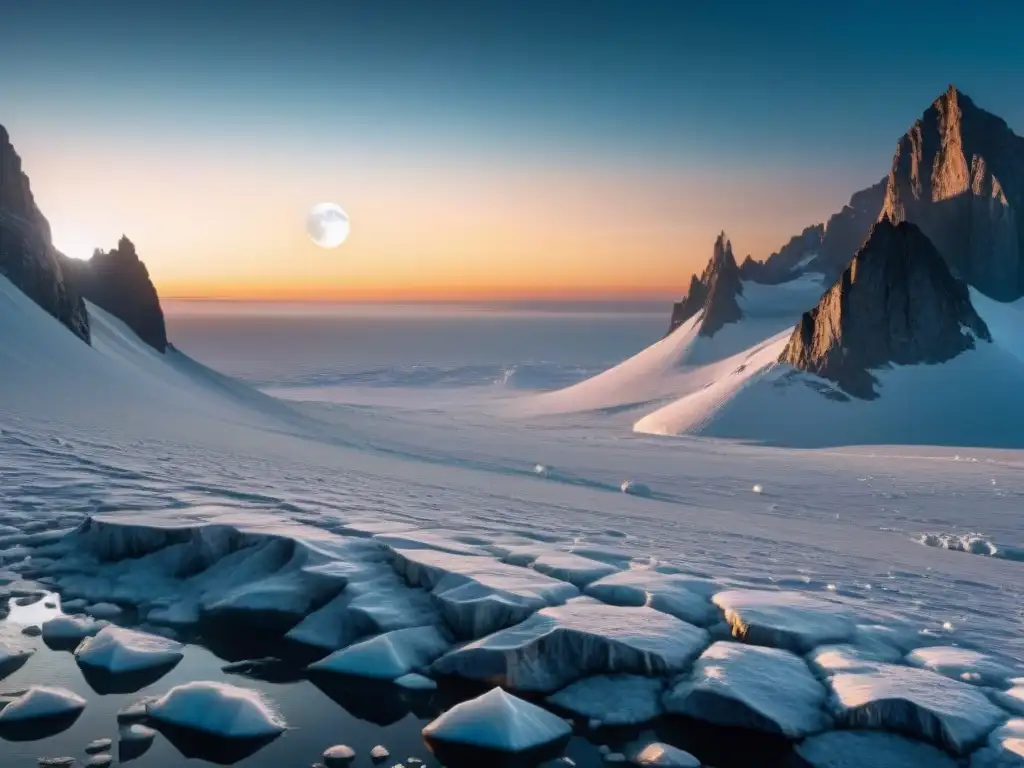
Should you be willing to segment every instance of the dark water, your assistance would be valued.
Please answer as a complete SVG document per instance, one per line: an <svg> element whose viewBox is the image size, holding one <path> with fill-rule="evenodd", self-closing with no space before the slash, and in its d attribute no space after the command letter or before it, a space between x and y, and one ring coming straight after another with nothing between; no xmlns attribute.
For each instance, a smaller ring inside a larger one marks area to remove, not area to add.
<svg viewBox="0 0 1024 768"><path fill-rule="evenodd" d="M27 664L0 682L1 691L13 691L40 684L64 687L84 697L89 704L75 721L56 724L47 735L20 730L0 734L0 767L13 768L36 766L40 757L74 756L83 766L88 759L84 747L96 739L112 738L114 760L145 768L176 766L238 765L247 768L304 768L320 761L324 748L345 743L357 752L353 766L388 768L401 763L410 768L408 757L419 758L427 768L439 765L442 757L449 768L509 765L493 755L446 753L436 757L420 735L423 727L441 712L481 691L443 683L436 692L406 692L388 683L333 679L305 680L300 667L283 661L242 674L221 671L237 655L218 648L219 656L201 645L187 644L182 662L158 679L138 681L141 687L112 684L110 680L82 674L71 652L48 648L41 638L21 637L19 626L0 621L0 638L17 637L17 643L38 649ZM196 738L196 734L162 729L144 754L119 753L117 712L147 696L160 696L173 686L196 680L220 681L261 691L276 707L290 727L288 732L268 743L233 746L223 741ZM581 723L561 754L580 768L607 766L599 747L604 744L616 753L638 740L661 740L686 749L717 767L792 765L789 746L748 734L729 733L702 724L660 720L643 728L586 730ZM370 749L379 744L391 751L388 759L376 763L370 759ZM568 762L548 752L542 765L567 768ZM516 768L539 764L536 760L511 762Z"/></svg>

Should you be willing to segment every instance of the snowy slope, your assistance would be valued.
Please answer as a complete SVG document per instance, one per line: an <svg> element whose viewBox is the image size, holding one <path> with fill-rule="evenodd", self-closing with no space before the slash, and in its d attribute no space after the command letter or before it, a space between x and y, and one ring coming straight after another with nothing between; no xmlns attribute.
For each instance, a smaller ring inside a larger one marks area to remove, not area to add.
<svg viewBox="0 0 1024 768"><path fill-rule="evenodd" d="M824 289L819 275L807 275L784 284L768 286L752 282L743 282L743 294L737 299L744 317L738 322L727 324L711 337L699 336L702 312L685 322L670 335L609 370L573 386L553 392L541 394L517 403L519 413L536 415L624 408L681 396L697 391L727 375L746 359L750 348L794 325L801 313L818 300Z"/></svg>
<svg viewBox="0 0 1024 768"><path fill-rule="evenodd" d="M848 397L828 381L776 362L788 339L789 331L779 334L750 356L747 366L719 377L704 389L686 395L636 421L635 432L664 435L700 435L803 448L844 445L907 444L1024 448L1024 406L1019 399L1024 387L1024 346L1019 331L1024 325L1022 306L1000 304L972 292L972 298L994 337L991 344L984 343L944 364L896 367L875 372L881 397L868 401Z"/></svg>

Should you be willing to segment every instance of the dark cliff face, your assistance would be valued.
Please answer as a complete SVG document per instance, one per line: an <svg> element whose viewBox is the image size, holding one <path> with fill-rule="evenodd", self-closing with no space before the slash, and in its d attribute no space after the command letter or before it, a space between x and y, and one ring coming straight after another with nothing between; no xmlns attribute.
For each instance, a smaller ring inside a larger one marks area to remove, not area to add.
<svg viewBox="0 0 1024 768"><path fill-rule="evenodd" d="M133 330L143 341L161 353L166 350L167 340L164 318L157 293L144 264L139 258L134 245L127 237L122 236L116 249L106 252L97 250L89 261L66 260L65 264L74 276L74 281L84 297L121 320Z"/></svg>
<svg viewBox="0 0 1024 768"><path fill-rule="evenodd" d="M674 304L668 334L673 331L700 311L704 312L699 331L701 336L711 337L726 324L740 320L743 316L737 300L742 293L740 269L735 260L730 242L723 231L716 240L712 257L700 277L692 276L689 290L683 300Z"/></svg>
<svg viewBox="0 0 1024 768"><path fill-rule="evenodd" d="M867 240L837 281L812 310L802 315L779 361L834 381L851 395L869 400L877 396L872 370L891 365L942 363L975 346L976 340L991 341L988 329L971 304L967 284L954 277L936 248L916 225L905 222L896 225L884 218L874 226Z"/></svg>
<svg viewBox="0 0 1024 768"><path fill-rule="evenodd" d="M23 172L20 158L14 149L4 128L0 125L0 272L31 299L59 321L77 336L88 343L90 339L89 323L85 306L72 281L68 279L52 243L49 224L36 205L31 191L28 177Z"/></svg>
<svg viewBox="0 0 1024 768"><path fill-rule="evenodd" d="M882 214L893 221L913 221L932 240L954 272L968 283L996 300L1011 301L1024 296L1024 139L1014 134L1003 120L974 105L973 101L952 86L930 106L899 142L888 179Z"/></svg>
<svg viewBox="0 0 1024 768"><path fill-rule="evenodd" d="M772 254L763 262L754 261L747 256L740 268L742 278L765 284L776 284L785 282L797 276L801 267L805 267L819 253L825 230L824 225L818 224L804 229L800 234L795 236L777 252Z"/></svg>

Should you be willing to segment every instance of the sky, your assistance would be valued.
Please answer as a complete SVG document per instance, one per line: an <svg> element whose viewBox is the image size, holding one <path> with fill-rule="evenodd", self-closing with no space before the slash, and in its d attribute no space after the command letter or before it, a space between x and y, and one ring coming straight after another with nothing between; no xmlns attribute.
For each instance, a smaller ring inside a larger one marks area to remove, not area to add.
<svg viewBox="0 0 1024 768"><path fill-rule="evenodd" d="M804 227L824 220L858 191L886 175L899 137L950 82L1024 134L1024 56L1019 55L1024 3L935 0L910 7L868 0L846 2L716 3L681 0L364 0L180 0L158 4L107 0L47 0L6 6L0 32L0 123L7 127L60 249L80 258L126 234L135 242L162 296L306 300L627 299L677 296L709 258L717 231L726 230L737 254L764 258ZM320 201L338 202L351 216L351 237L335 251L317 248L305 234L305 214Z"/></svg>

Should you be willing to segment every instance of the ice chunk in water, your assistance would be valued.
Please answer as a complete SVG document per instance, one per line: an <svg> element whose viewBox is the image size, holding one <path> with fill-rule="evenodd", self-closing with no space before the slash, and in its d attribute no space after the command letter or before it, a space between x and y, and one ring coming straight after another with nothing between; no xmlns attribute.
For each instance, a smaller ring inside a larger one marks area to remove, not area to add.
<svg viewBox="0 0 1024 768"><path fill-rule="evenodd" d="M801 658L784 650L723 641L714 643L696 662L690 675L682 679L666 694L664 702L668 711L721 725L752 729L797 738L825 729L830 723L823 709L827 693Z"/></svg>
<svg viewBox="0 0 1024 768"><path fill-rule="evenodd" d="M109 625L92 637L84 639L74 652L79 665L102 669L112 674L120 674L173 666L184 656L181 644L163 637Z"/></svg>
<svg viewBox="0 0 1024 768"><path fill-rule="evenodd" d="M282 718L259 692L217 682L197 681L174 687L166 694L147 705L147 711L152 718L158 721L224 738L235 739L256 739L273 737L284 731L286 726Z"/></svg>
<svg viewBox="0 0 1024 768"><path fill-rule="evenodd" d="M40 719L61 717L81 712L86 706L86 700L65 688L45 686L33 686L27 690L0 696L0 703L5 704L0 712L0 724L6 725Z"/></svg>
<svg viewBox="0 0 1024 768"><path fill-rule="evenodd" d="M309 669L318 672L336 673L389 680L393 680L420 669L424 669L451 647L450 641L435 627L416 627L383 634L336 652L310 665Z"/></svg>
<svg viewBox="0 0 1024 768"><path fill-rule="evenodd" d="M494 689L474 699L458 704L430 723L423 730L423 735L431 740L512 753L527 751L557 742L570 736L571 728L563 719L539 707L516 697L499 688Z"/></svg>

